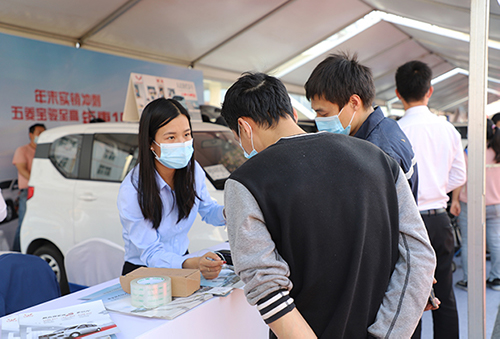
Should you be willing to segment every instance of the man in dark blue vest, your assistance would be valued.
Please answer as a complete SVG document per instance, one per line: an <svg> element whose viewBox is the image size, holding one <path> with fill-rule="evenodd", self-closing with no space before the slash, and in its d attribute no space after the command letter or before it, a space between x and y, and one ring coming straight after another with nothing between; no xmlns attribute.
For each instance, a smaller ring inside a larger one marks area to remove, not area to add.
<svg viewBox="0 0 500 339"><path fill-rule="evenodd" d="M330 55L315 67L305 85L307 99L311 101L311 107L317 112L316 122L318 130L349 135L371 142L380 148L400 165L409 184L416 202L418 202L418 173L416 157L409 140L396 121L385 116L380 107L372 107L375 96L375 87L371 70L357 61L357 55L351 56L344 53ZM438 309L429 304L427 309ZM420 333L420 321L416 332Z"/></svg>
<svg viewBox="0 0 500 339"><path fill-rule="evenodd" d="M256 305L263 319L270 327L273 335L282 338L354 338L381 337L410 338L426 306L433 279L435 256L406 178L398 163L374 145L363 140L326 132L306 133L296 124L289 97L283 84L276 78L260 73L244 75L227 90L221 113L249 160L232 173L225 185L225 210L230 244L235 271L245 283L245 293L250 304Z"/></svg>
<svg viewBox="0 0 500 339"><path fill-rule="evenodd" d="M311 101L311 105L317 114L316 123L319 130L350 135L373 143L398 162L408 180L414 196L417 202L418 174L416 162L412 147L408 139L397 123L392 119L385 117L380 107L373 108L372 104L375 97L375 88L371 70L357 61L356 54L352 57L346 54L332 54L316 66L305 85L307 99Z"/></svg>

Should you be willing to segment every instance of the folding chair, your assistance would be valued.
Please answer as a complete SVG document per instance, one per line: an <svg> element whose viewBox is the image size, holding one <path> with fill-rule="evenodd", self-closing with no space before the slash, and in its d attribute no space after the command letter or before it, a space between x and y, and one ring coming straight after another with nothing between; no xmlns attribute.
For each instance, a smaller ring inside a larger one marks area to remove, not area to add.
<svg viewBox="0 0 500 339"><path fill-rule="evenodd" d="M61 296L60 288L56 276L50 266L42 259L36 256L18 253L7 253L0 256L0 272L2 272L2 277L0 280L0 316L7 315L18 311L53 299Z"/></svg>
<svg viewBox="0 0 500 339"><path fill-rule="evenodd" d="M125 251L122 247L108 240L100 238L91 238L80 243L71 248L67 253L65 257L65 265L67 277L70 284L76 284L84 286L92 286L119 277L123 268Z"/></svg>

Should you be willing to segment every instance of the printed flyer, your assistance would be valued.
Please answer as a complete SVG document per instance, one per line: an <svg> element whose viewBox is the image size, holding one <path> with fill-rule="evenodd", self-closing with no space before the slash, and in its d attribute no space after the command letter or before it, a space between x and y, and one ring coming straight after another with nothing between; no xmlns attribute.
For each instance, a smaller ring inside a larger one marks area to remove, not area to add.
<svg viewBox="0 0 500 339"><path fill-rule="evenodd" d="M151 317L169 319L173 319L210 299L215 296L226 296L235 288L243 287L243 283L228 265L227 268L223 269L218 278L211 280L207 280L201 277L201 288L193 294L187 297L181 297L173 298L172 302L165 305L150 309L132 306L131 301L131 295L127 293L122 289L120 284L113 285L89 295L80 298L80 300L84 300L89 302L98 300L102 302L107 310L127 314L145 317Z"/></svg>
<svg viewBox="0 0 500 339"><path fill-rule="evenodd" d="M82 300L93 301L98 300L104 303L106 310L145 317L155 317L159 318L172 319L210 299L214 295L204 292L197 292L188 297L180 298L174 298L173 301L163 306L152 309L139 308L131 305L131 295L127 293L122 289L120 284L117 284L87 296L80 298Z"/></svg>
<svg viewBox="0 0 500 339"><path fill-rule="evenodd" d="M112 338L114 333L120 332L116 325L112 320L101 301L96 301L54 310L46 311L24 313L2 319L2 323L1 338L12 339L34 339L57 338L75 338L79 337L92 338Z"/></svg>

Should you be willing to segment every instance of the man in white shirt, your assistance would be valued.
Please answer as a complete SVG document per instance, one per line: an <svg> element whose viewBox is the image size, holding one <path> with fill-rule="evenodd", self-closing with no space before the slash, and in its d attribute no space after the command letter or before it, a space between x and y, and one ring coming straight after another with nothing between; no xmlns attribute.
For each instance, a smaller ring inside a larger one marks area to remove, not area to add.
<svg viewBox="0 0 500 339"><path fill-rule="evenodd" d="M441 302L440 308L433 311L434 338L459 338L458 317L453 289L452 264L454 253L454 240L452 228L446 209L449 198L447 193L464 184L466 180L466 173L464 156L460 136L452 124L430 112L427 105L433 91L431 84L432 71L426 64L419 61L411 61L399 67L396 73L396 94L403 104L406 112L404 117L397 121L412 144L419 168L418 207L427 229L433 247L436 253L438 263L435 274L437 281L434 287L436 296ZM420 331L416 331L413 338L420 338Z"/></svg>

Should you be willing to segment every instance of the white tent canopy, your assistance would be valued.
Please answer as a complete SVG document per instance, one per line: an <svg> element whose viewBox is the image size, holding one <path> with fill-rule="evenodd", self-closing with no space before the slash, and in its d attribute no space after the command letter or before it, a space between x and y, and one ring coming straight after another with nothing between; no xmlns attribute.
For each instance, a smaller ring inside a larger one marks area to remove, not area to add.
<svg viewBox="0 0 500 339"><path fill-rule="evenodd" d="M473 181L475 201L469 204L469 224L476 225L473 233L469 227L469 259L473 258L474 278L470 279L469 300L469 335L475 338L484 337L484 129L482 93L483 79L487 88L487 105L500 100L500 6L496 0L206 0L81 0L1 0L0 5L0 32L108 53L203 70L205 79L233 82L245 71L277 72L292 93L304 94L303 86L315 66L328 54L339 51L356 52L360 61L371 68L375 79L377 104L396 104L394 74L398 66L410 60L420 60L427 63L433 70L435 91L428 106L448 112L467 112L471 92L470 155L469 182ZM486 12L490 1L488 78L482 77L486 74L484 55L480 23ZM474 6L475 46L472 50L476 60L475 69L469 69L469 36L471 17L471 2ZM469 71L474 85L469 90ZM302 60L290 67L291 61ZM401 16L413 21L401 20Z"/></svg>
<svg viewBox="0 0 500 339"><path fill-rule="evenodd" d="M341 31L373 11L377 10L468 34L470 17L470 1L462 0L287 0L211 0L190 0L186 1L164 0L88 0L84 1L48 0L41 2L26 0L1 0L0 5L0 32L18 35L103 52L199 69L203 71L205 78L233 82L244 71L270 72L325 39ZM290 92L302 94L304 84L314 67L328 54L338 51L356 52L361 62L372 68L377 91L377 103L382 104L394 98L394 74L398 66L410 60L416 59L429 63L436 77L456 68L468 71L468 43L456 39L382 20L282 76ZM466 74L459 73L435 85L435 91L430 103L431 107L452 112L458 109L466 110L468 102L468 79ZM500 50L490 47L489 85L488 104L500 99L500 70ZM500 41L500 7L496 1L491 0L490 39Z"/></svg>

